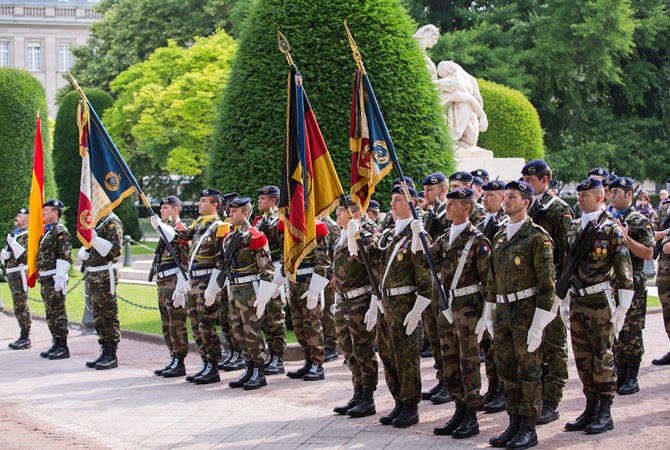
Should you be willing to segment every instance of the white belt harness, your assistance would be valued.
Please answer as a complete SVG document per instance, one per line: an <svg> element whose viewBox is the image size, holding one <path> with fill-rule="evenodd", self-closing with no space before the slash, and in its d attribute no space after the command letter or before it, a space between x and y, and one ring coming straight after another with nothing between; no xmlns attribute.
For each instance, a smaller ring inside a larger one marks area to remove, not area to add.
<svg viewBox="0 0 670 450"><path fill-rule="evenodd" d="M459 296L466 294L456 295L451 294L456 291L456 287L461 276L471 248L475 238L475 235L472 235L467 241L455 273L450 287L448 303L449 308L451 311L452 302L453 298ZM465 290L469 288L461 288Z"/></svg>
<svg viewBox="0 0 670 450"><path fill-rule="evenodd" d="M19 264L19 266L14 268L7 268L5 271L6 274L14 273L16 272L20 272L24 292L28 292L27 280L26 273L26 266L23 264Z"/></svg>
<svg viewBox="0 0 670 450"><path fill-rule="evenodd" d="M85 270L85 274L87 273L102 272L106 270L109 272L110 282L110 293L115 296L115 278L114 271L115 265L113 262L109 262L107 265L90 267L87 266Z"/></svg>
<svg viewBox="0 0 670 450"><path fill-rule="evenodd" d="M511 303L520 300L528 298L536 294L538 290L534 287L530 288L514 293L506 294L496 294L496 303Z"/></svg>
<svg viewBox="0 0 670 450"><path fill-rule="evenodd" d="M407 236L404 236L396 245L393 250L390 257L382 280L381 286L381 292L383 297L387 297L393 295L401 295L401 293L394 293L396 294L386 295L385 292L391 292L392 289L397 289L397 290L409 288L407 286L403 288L399 288L385 289L383 288L391 266L392 265L396 255L400 248L404 243L407 239ZM405 292L401 292L406 293L413 292L416 288L412 286L412 290Z"/></svg>

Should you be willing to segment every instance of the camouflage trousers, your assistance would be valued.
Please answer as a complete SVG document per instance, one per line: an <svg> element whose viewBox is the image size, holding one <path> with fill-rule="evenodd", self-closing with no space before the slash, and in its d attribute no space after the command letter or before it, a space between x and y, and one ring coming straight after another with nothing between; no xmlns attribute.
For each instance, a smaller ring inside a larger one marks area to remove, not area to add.
<svg viewBox="0 0 670 450"><path fill-rule="evenodd" d="M291 310L293 328L297 339L301 347L304 357L309 360L314 364L323 364L324 358L324 341L321 322L323 311L320 302L313 310L306 307L307 299L300 298L309 288L311 278L309 276L307 279L294 282L289 282L289 303Z"/></svg>
<svg viewBox="0 0 670 450"><path fill-rule="evenodd" d="M487 329L486 330L480 344L480 351L484 353L485 357L485 371L486 375L489 380L497 380L498 376L494 358L494 350L491 337Z"/></svg>
<svg viewBox="0 0 670 450"><path fill-rule="evenodd" d="M97 276L94 282L86 281L89 291L89 296L94 324L98 338L98 342L101 346L108 345L117 347L121 337L117 299L116 294L112 295L110 289L109 276L105 271L105 277ZM115 277L115 283L118 283L118 277Z"/></svg>
<svg viewBox="0 0 670 450"><path fill-rule="evenodd" d="M524 416L539 416L542 405L542 398L541 367L542 357L541 348L532 353L528 352L527 338L535 310L535 303L532 298L507 304L503 303L497 305L494 316L494 333L495 361L499 377L504 383L507 411L512 414L518 414Z"/></svg>
<svg viewBox="0 0 670 450"><path fill-rule="evenodd" d="M41 295L45 305L46 315L46 319L49 330L53 338L57 339L66 338L68 335L68 321L65 302L66 298L62 291L55 291L54 286L54 281L53 277L47 277L42 279L41 286Z"/></svg>
<svg viewBox="0 0 670 450"><path fill-rule="evenodd" d="M191 288L192 306L195 311L195 318L193 318L193 313L189 310L189 316L192 326L194 321L196 322L199 336L195 338L200 350L200 354L203 360L216 364L221 360L221 342L216 329L220 299L220 295L211 306L205 306L204 292L207 288L209 281L209 277L196 280L190 280Z"/></svg>
<svg viewBox="0 0 670 450"><path fill-rule="evenodd" d="M584 297L571 298L570 307L570 321L572 346L578 373L583 385L583 392L587 399L597 400L601 394L613 398L616 390L616 384L614 374L614 363L612 350L614 338L613 326L610 321L611 317L611 312L605 293L600 293Z"/></svg>
<svg viewBox="0 0 670 450"><path fill-rule="evenodd" d="M262 329L267 343L268 351L278 355L283 355L287 348L286 331L286 316L284 308L284 303L280 296L272 299L266 306L264 314L262 318Z"/></svg>
<svg viewBox="0 0 670 450"><path fill-rule="evenodd" d="M414 305L415 297L411 295L404 295L382 300L385 311L378 319L377 328L377 335L379 355L384 367L385 378L390 392L395 400L406 403L419 403L421 394L420 349L418 328L409 336L405 333L406 328L403 324L405 318Z"/></svg>
<svg viewBox="0 0 670 450"><path fill-rule="evenodd" d="M7 279L11 294L13 304L13 308L15 316L21 329L29 333L31 329L31 316L28 299L28 293L24 291L22 280L20 276L17 277L10 274Z"/></svg>
<svg viewBox="0 0 670 450"><path fill-rule="evenodd" d="M242 355L245 361L252 361L256 363L263 363L265 360L265 356L261 334L261 322L256 313L256 307L252 306L256 299L256 293L253 284L249 283L232 287L232 296L230 300L229 319L235 339L242 349Z"/></svg>
<svg viewBox="0 0 670 450"><path fill-rule="evenodd" d="M642 357L644 353L643 330L645 328L647 299L646 296L646 275L642 272L640 273L634 273L634 296L630 307L626 315L623 327L616 339L614 346L614 352L616 363L641 363Z"/></svg>
<svg viewBox="0 0 670 450"><path fill-rule="evenodd" d="M366 389L376 390L378 379L378 364L374 349L376 330L367 331L366 326L363 322L366 313L370 305L370 296L368 295L353 301L339 301L335 316L335 324L337 331L338 343L352 375L352 382L354 386Z"/></svg>
<svg viewBox="0 0 670 450"><path fill-rule="evenodd" d="M436 378L441 381L444 380L443 361L439 350L441 346L440 342L440 338L438 330L438 315L440 314L439 295L434 288L431 295L431 303L428 308L426 308L422 314L423 330L424 338L429 340L434 360L434 369L436 369Z"/></svg>
<svg viewBox="0 0 670 450"><path fill-rule="evenodd" d="M451 308L454 318L454 323L450 324L441 312L437 318L437 323L440 345L440 351L443 363L443 375L446 382L450 396L455 400L466 404L468 408L477 407L483 398L480 394L481 384L479 347L475 330L483 309L483 299L479 294L475 294L453 299Z"/></svg>
<svg viewBox="0 0 670 450"><path fill-rule="evenodd" d="M217 302L219 306L218 311L218 323L221 328L222 334L228 345L228 349L232 351L236 351L241 354L242 350L240 345L236 340L230 322L230 303L228 296L227 289L224 287L217 297Z"/></svg>
<svg viewBox="0 0 670 450"><path fill-rule="evenodd" d="M670 340L670 259L669 261L670 256L666 255L660 255L658 261L658 270L656 280L656 284L658 289L658 293L662 309L665 330L668 337Z"/></svg>
<svg viewBox="0 0 670 450"><path fill-rule="evenodd" d="M546 327L543 332L542 349L542 397L544 401L561 402L564 388L568 380L568 359L567 336L567 328L559 314Z"/></svg>
<svg viewBox="0 0 670 450"><path fill-rule="evenodd" d="M338 340L334 313L330 310L334 302L334 293L329 286L324 289L324 307L322 319L322 326L324 338L324 347L333 350L337 348Z"/></svg>
<svg viewBox="0 0 670 450"><path fill-rule="evenodd" d="M175 287L175 283L158 284L158 305L161 318L161 326L164 339L167 346L172 356L186 356L188 352L188 337L186 323L188 317L186 308L174 308L172 297Z"/></svg>

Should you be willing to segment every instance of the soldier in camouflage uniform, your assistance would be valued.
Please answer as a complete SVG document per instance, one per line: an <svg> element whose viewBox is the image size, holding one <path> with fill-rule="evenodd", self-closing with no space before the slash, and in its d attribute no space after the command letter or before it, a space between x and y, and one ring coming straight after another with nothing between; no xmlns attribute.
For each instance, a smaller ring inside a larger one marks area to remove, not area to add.
<svg viewBox="0 0 670 450"><path fill-rule="evenodd" d="M158 216L152 216L151 223L155 229L161 228L170 241L191 241L188 270L190 290L187 303L187 311L195 341L199 348L202 364L201 368L196 374L187 376L186 381L198 384L207 384L221 381L217 365L221 357L221 342L216 330L216 325L219 307L216 301L221 301L218 295L205 299L205 293L209 288L219 295L221 288L211 279L216 263L216 255L220 248L222 239L230 229L229 225L220 221L217 211L223 200L222 192L212 189L204 189L200 194L198 206L200 217L184 230L176 230L160 222ZM186 285L178 280L177 291L185 295L187 291Z"/></svg>
<svg viewBox="0 0 670 450"><path fill-rule="evenodd" d="M377 321L377 299L373 295L367 270L364 265L356 243L356 233L359 233L364 246L371 244L376 226L366 215L362 216L358 205L347 195L347 205L354 217L350 220L346 207L342 204L337 210L337 224L342 227L341 237L336 241L333 259L333 268L334 272L332 282L338 299L335 316L339 344L352 375L352 383L354 387L354 396L344 405L335 407L334 412L352 417L362 417L375 414L374 392L378 382L378 365L374 349L376 336L375 325Z"/></svg>
<svg viewBox="0 0 670 450"><path fill-rule="evenodd" d="M563 271L564 256L567 251L567 233L574 215L568 204L558 197L552 194L549 185L552 179L552 170L544 160L539 159L530 161L522 168L521 173L524 181L533 187L535 194L535 199L528 211L529 218L548 232L554 242L554 256L555 276L560 277ZM563 396L563 391L568 379L568 361L567 328L561 316L557 316L544 331L544 339L542 347L542 372L543 402L541 415L537 419L537 425L547 424L560 418L559 404ZM555 298L552 310L556 314L561 303L561 299Z"/></svg>
<svg viewBox="0 0 670 450"><path fill-rule="evenodd" d="M88 288L92 314L99 344L101 345L101 355L93 361L86 362L86 367L104 370L118 367L117 348L121 336L116 293L116 286L118 282L118 271L115 265L119 258L122 250L123 236L123 229L120 219L112 211L101 218L95 226L90 249L83 247L79 248L78 257L83 262L84 278Z"/></svg>
<svg viewBox="0 0 670 450"><path fill-rule="evenodd" d="M454 416L444 425L436 427L433 432L438 435L449 435L458 439L470 437L479 433L476 412L482 399L480 393L481 385L479 348L477 330L483 336L486 327L482 317L484 302L482 291L488 275L491 249L489 240L468 221L469 212L475 207L476 201L474 190L462 188L448 193L446 201L446 215L453 223L448 230L434 241L430 248L436 267L440 269L442 286L448 299L449 308L438 315L437 322L444 368L444 376L447 382L449 392L456 404Z"/></svg>
<svg viewBox="0 0 670 450"><path fill-rule="evenodd" d="M205 301L214 302L218 292L210 287L215 283L220 287L227 281L228 296L230 300L229 319L235 338L242 348L245 370L238 380L229 382L229 386L233 388L241 387L245 390L254 390L267 385L264 370L265 359L261 334L261 317L266 306L279 286L271 282L273 278L274 269L266 236L251 226L247 220L253 207L249 198L238 198L230 203L230 225L235 228L225 236L216 256L216 267L211 276L209 286L205 293Z"/></svg>
<svg viewBox="0 0 670 450"><path fill-rule="evenodd" d="M470 172L464 171L460 171L454 173L449 176L450 191L462 188L471 188L475 177ZM486 214L481 204L477 203L476 207L470 213L469 220L475 227L484 218Z"/></svg>
<svg viewBox="0 0 670 450"><path fill-rule="evenodd" d="M662 250L658 252L658 263L656 281L659 297L662 307L665 330L670 340L670 252ZM665 246L666 242L670 241L668 234L670 231L670 227L666 227L662 229L670 213L670 197L660 203L657 212L654 216L652 223L655 242L662 241L661 246ZM670 351L660 358L652 360L652 364L657 365L670 365Z"/></svg>
<svg viewBox="0 0 670 450"><path fill-rule="evenodd" d="M322 325L324 337L324 362L334 361L338 358L337 345L338 341L334 315L332 307L335 302L334 295L336 294L330 285L324 291L324 307L322 319ZM340 235L340 226L328 216L323 220L328 229L329 239L329 259L332 261L335 246L339 239ZM332 280L333 272L332 265L327 274L327 278Z"/></svg>
<svg viewBox="0 0 670 450"><path fill-rule="evenodd" d="M367 217L379 227L381 226L384 221L386 214L380 212L380 204L375 200L370 200L366 213Z"/></svg>
<svg viewBox="0 0 670 450"><path fill-rule="evenodd" d="M615 357L617 377L617 392L621 395L629 395L639 391L637 378L644 349L642 331L645 325L646 307L646 275L644 269L645 260L651 259L654 245L654 235L650 221L636 210L633 204L634 182L631 178L620 177L612 180L609 186L614 199L612 205L616 211L614 215L614 220L622 229L629 249L633 271L634 290L635 294L630 307L627 312L623 327L616 340L615 347Z"/></svg>
<svg viewBox="0 0 670 450"><path fill-rule="evenodd" d="M7 246L0 251L0 261L4 268L4 274L9 286L13 303L14 314L20 327L20 336L16 341L9 344L9 348L17 350L32 348L29 336L31 328L31 316L28 302L27 267L27 252L29 212L27 208L20 208L17 213L14 224L14 229L7 237Z"/></svg>
<svg viewBox="0 0 670 450"><path fill-rule="evenodd" d="M385 215L383 222L380 227L380 232L385 229L390 227L394 224L395 220L392 213L390 212ZM410 187L416 190L415 184L412 178L408 176L404 176L404 180L408 187ZM393 188L401 186L401 180L399 177L394 180L393 184ZM418 191L417 193L417 199L418 197ZM417 206L415 209L419 209Z"/></svg>
<svg viewBox="0 0 670 450"><path fill-rule="evenodd" d="M375 242L369 248L372 261L379 266L379 284L383 297L381 301L383 315L377 326L379 355L384 365L387 385L395 401L395 406L389 414L380 418L382 424L403 427L419 423L418 404L421 397L421 378L419 360L420 353L418 324L422 313L430 304L431 286L430 272L425 267L425 256L419 250L418 236L423 227L420 220L412 221L411 206L407 201L402 186L395 186L392 191L391 209L395 222L392 227L384 230ZM414 203L418 194L414 188L408 187L409 193ZM416 236L415 253L411 251Z"/></svg>
<svg viewBox="0 0 670 450"><path fill-rule="evenodd" d="M188 337L186 323L188 319L185 295L175 296L179 269L162 238L157 245L152 271L152 278L155 273L158 293L158 304L161 320L163 336L170 353L170 360L164 368L156 370L154 374L168 378L186 376L184 360L188 352ZM160 214L163 221L168 225L180 230L186 228L180 219L180 213L183 207L181 200L175 196L169 196L161 200ZM183 268L187 269L189 242L175 242L173 248Z"/></svg>
<svg viewBox="0 0 670 450"><path fill-rule="evenodd" d="M67 341L68 331L67 326L68 322L65 303L67 290L68 272L72 262L71 256L72 244L69 232L59 220L63 213L64 204L58 200L50 200L45 203L42 213L45 226L45 231L40 241L36 262L36 266L38 273L38 280L41 284L41 295L45 305L47 323L52 336L53 347L40 353L42 357L52 359L62 359L70 357Z"/></svg>
<svg viewBox="0 0 670 450"><path fill-rule="evenodd" d="M506 405L510 420L508 428L500 435L488 441L492 446L513 449L528 448L537 444L536 421L542 406L542 394L541 371L542 353L540 347L544 328L557 316L551 310L555 295L553 253L553 243L548 233L527 217L527 208L532 204L534 192L530 185L522 181L513 181L506 184L504 210L511 220L494 236L484 315L486 325L494 341L496 367L505 387Z"/></svg>
<svg viewBox="0 0 670 450"><path fill-rule="evenodd" d="M575 420L566 424L565 429L569 431L585 430L587 434L598 434L614 428L611 412L611 407L616 389L612 348L615 335L619 333L623 325L626 313L631 304L634 294L632 267L628 247L621 227L606 219L597 231L595 240L588 252L588 259L584 261L574 261L578 270L573 271L570 314L571 339L578 373L583 385L583 392L587 399L586 410ZM569 244L573 244L578 234L588 223L601 215L604 192L601 180L590 178L577 185L579 205L583 216L572 222L569 234ZM615 306L610 284L614 279L619 290L618 295L619 305Z"/></svg>

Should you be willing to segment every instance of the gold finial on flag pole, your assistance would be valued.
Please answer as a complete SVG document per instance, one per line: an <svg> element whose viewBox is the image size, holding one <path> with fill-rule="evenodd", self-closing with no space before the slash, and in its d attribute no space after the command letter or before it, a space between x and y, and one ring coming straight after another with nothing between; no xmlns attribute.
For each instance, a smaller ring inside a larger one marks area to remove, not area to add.
<svg viewBox="0 0 670 450"><path fill-rule="evenodd" d="M362 61L362 57L359 51L351 33L349 29L345 19L344 24L346 30L349 43L353 54L353 58L357 64L363 75L366 73L364 65Z"/></svg>
<svg viewBox="0 0 670 450"><path fill-rule="evenodd" d="M84 101L88 101L83 91L78 84L71 73L68 68L67 72L74 87Z"/></svg>
<svg viewBox="0 0 670 450"><path fill-rule="evenodd" d="M290 45L286 37L282 33L278 31L278 35L277 37L279 50L286 56L288 64L291 66L295 64L294 63L290 54Z"/></svg>

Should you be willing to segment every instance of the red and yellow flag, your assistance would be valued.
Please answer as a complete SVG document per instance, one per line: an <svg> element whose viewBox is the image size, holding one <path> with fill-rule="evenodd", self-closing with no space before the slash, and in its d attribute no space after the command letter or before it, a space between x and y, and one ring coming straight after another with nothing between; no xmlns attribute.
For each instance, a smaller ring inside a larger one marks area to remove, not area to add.
<svg viewBox="0 0 670 450"><path fill-rule="evenodd" d="M29 202L29 219L27 260L28 266L27 281L29 287L34 287L37 279L37 274L36 259L39 247L39 244L44 232L44 224L42 214L42 210L44 202L44 165L43 150L41 128L41 118L38 110L36 129L36 135L34 149L34 164L33 168L31 190Z"/></svg>

